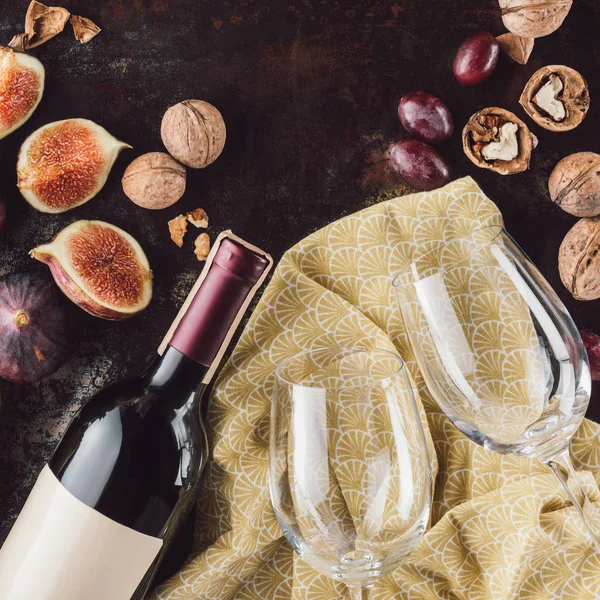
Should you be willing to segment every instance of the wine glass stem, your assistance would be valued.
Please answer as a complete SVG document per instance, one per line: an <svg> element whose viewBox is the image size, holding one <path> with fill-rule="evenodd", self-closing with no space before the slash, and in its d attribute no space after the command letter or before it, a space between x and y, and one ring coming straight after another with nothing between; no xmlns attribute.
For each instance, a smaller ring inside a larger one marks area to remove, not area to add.
<svg viewBox="0 0 600 600"><path fill-rule="evenodd" d="M570 500L578 512L589 536L593 542L598 552L600 552L600 516L599 511L595 508L580 482L574 467L569 452L568 448L559 454L551 458L546 461L548 465L564 487Z"/></svg>
<svg viewBox="0 0 600 600"><path fill-rule="evenodd" d="M369 588L365 587L347 585L348 592L348 596L349 600L369 600Z"/></svg>

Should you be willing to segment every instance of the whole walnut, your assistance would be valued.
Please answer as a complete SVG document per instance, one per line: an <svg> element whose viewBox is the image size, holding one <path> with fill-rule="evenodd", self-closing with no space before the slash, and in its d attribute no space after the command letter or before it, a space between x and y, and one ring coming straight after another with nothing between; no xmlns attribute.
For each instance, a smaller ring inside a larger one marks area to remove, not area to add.
<svg viewBox="0 0 600 600"><path fill-rule="evenodd" d="M572 7L572 0L499 0L504 25L508 30L518 36L525 38L536 38L549 35L560 27Z"/></svg>
<svg viewBox="0 0 600 600"><path fill-rule="evenodd" d="M185 191L186 183L186 172L184 167L167 154L162 152L152 152L140 156L130 163L125 172L122 179L123 190L130 200L139 206L149 209L162 209L170 206L179 200Z"/></svg>
<svg viewBox="0 0 600 600"><path fill-rule="evenodd" d="M600 215L600 155L592 152L579 152L563 158L556 166L550 176L548 185L551 199L564 210L573 215L581 217L590 217Z"/></svg>
<svg viewBox="0 0 600 600"><path fill-rule="evenodd" d="M569 231L562 242L559 252L559 271L562 282L577 300L594 300L600 298L600 218L582 218Z"/></svg>
<svg viewBox="0 0 600 600"><path fill-rule="evenodd" d="M187 166L194 168L203 168L214 162L219 156L224 148L226 137L226 128L221 113L212 105L201 100L186 100L169 108L164 115L161 126L161 138L169 153L177 160Z"/></svg>

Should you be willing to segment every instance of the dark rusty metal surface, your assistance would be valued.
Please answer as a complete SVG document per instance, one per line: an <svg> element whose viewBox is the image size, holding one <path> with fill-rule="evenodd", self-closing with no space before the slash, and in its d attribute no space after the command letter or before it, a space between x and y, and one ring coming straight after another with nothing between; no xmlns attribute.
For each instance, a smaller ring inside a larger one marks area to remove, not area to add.
<svg viewBox="0 0 600 600"><path fill-rule="evenodd" d="M577 0L561 30L537 42L528 66L518 66L503 58L491 80L474 88L460 88L451 75L453 54L463 38L483 28L498 36L503 30L496 0L399 0L392 2L354 2L339 0L171 0L108 0L101 2L67 0L64 4L71 12L92 18L104 29L89 45L80 46L72 37L69 25L62 35L32 51L46 66L47 82L44 98L29 123L0 143L0 186L9 203L9 226L0 238L0 272L46 268L32 261L26 252L36 244L48 241L60 228L79 218L108 220L132 233L146 250L155 274L155 297L147 312L124 323L97 320L73 308L73 319L82 335L74 359L54 376L40 383L21 386L3 385L0 412L0 541L4 537L65 425L83 400L134 364L139 364L157 345L200 269L193 253L193 234L180 250L168 239L167 220L201 205L210 215L212 237L227 227L279 257L289 246L326 223L391 195L382 190L405 190L387 171L382 153L388 144L403 134L395 111L401 94L421 88L441 96L453 113L458 131L441 149L457 176L471 174L502 210L508 228L553 285L580 325L600 332L599 302L576 303L561 285L557 269L557 251L562 238L576 220L551 204L546 188L547 177L559 158L575 151L599 151L600 103L600 49L596 43L600 11L596 0ZM86 205L58 217L39 213L28 206L15 188L15 166L19 144L36 128L48 122L69 117L92 118L135 148L122 153L100 195ZM143 152L161 150L160 120L167 106L187 98L200 98L215 104L223 113L229 131L222 158L205 170L188 170L188 189L183 199L173 207L155 213L134 206L121 192L120 178L127 163ZM474 167L461 152L460 129L472 113L491 104L509 108L527 121L540 140L529 173L506 178ZM518 96L529 77L539 66L560 62L578 69L589 81L593 107L584 123L573 132L554 134L538 128L518 106ZM7 43L21 28L28 0L4 1L0 18L0 41Z"/></svg>

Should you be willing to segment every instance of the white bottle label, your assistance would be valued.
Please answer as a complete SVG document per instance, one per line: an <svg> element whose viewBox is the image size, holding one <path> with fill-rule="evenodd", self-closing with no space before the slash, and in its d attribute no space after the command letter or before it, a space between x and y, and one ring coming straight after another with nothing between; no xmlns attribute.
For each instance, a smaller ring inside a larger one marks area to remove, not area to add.
<svg viewBox="0 0 600 600"><path fill-rule="evenodd" d="M94 510L76 498L62 486L47 465L39 477L18 519L0 551L0 600L129 600L162 547L162 540L137 532L114 521Z"/></svg>

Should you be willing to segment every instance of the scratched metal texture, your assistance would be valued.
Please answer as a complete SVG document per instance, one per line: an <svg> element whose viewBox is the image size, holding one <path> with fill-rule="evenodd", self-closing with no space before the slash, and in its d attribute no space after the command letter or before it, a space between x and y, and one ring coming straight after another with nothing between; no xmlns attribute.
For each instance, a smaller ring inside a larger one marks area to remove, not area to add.
<svg viewBox="0 0 600 600"><path fill-rule="evenodd" d="M552 36L538 40L528 66L518 66L503 58L491 80L474 88L461 88L452 78L451 61L463 38L483 28L497 35L504 32L496 0L399 0L395 3L324 0L207 0L108 0L101 2L68 0L64 4L72 13L90 17L102 27L102 33L86 46L74 41L69 25L62 35L32 51L46 66L47 82L43 100L30 121L0 144L0 188L9 205L9 226L0 235L0 273L47 268L28 257L28 251L76 219L104 219L124 228L136 237L146 251L155 274L155 295L151 306L140 316L118 323L94 319L73 306L72 321L80 336L74 358L53 376L39 383L20 386L3 383L0 390L0 539L1 543L70 417L93 392L145 360L159 342L198 273L191 233L181 250L169 240L167 221L182 212L203 206L209 214L211 237L227 227L272 253L276 259L292 244L329 222L406 189L388 170L384 150L403 133L397 117L397 102L404 92L423 88L443 98L454 115L458 132L440 148L457 176L472 175L503 212L508 229L534 260L565 302L580 326L600 331L599 302L574 302L560 283L557 268L558 246L575 219L554 206L548 198L546 180L557 160L573 151L599 151L600 48L596 43L600 11L597 0L577 0L563 27ZM101 194L84 206L57 217L36 212L20 196L15 185L15 165L19 146L28 134L45 123L70 117L92 118L134 148L121 153ZM128 162L144 152L163 150L158 129L166 107L186 98L205 99L220 108L227 125L227 142L222 157L206 170L188 170L187 194L175 206L155 213L135 206L122 194L120 179ZM525 119L540 140L528 173L506 178L474 167L463 155L459 130L473 112L490 105L504 106ZM577 69L588 79L593 105L585 122L573 132L554 134L538 128L522 112L517 100L529 76L543 64L564 63ZM0 15L0 42L7 43L21 28L28 0L3 0Z"/></svg>

